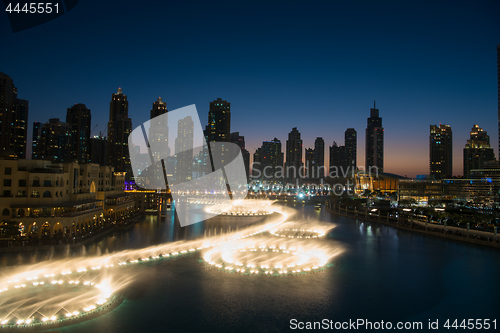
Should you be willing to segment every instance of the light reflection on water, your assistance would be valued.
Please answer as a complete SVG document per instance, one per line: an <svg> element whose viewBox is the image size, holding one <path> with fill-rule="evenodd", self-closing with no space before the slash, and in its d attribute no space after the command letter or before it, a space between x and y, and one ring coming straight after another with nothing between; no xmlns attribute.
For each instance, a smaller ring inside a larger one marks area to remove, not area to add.
<svg viewBox="0 0 500 333"><path fill-rule="evenodd" d="M99 318L61 329L66 332L135 332L196 331L229 332L282 331L289 329L289 319L294 318L304 321L319 321L325 318L340 321L359 318L390 321L419 320L426 323L428 319L465 318L495 318L500 311L499 301L500 255L498 250L419 235L373 223L330 215L323 210L319 212L308 206L299 208L293 220L302 221L318 219L336 225L328 234L326 241L343 247L344 251L336 261L335 267L316 274L279 278L254 277L226 274L205 268L196 262L196 256L184 257L144 270L134 285L126 291L126 301L116 309ZM194 238L221 232L222 225L205 226L201 229L182 229L170 222L159 222L149 217L128 232L114 234L86 248L88 253L117 251L127 247L138 248L163 242ZM34 254L23 254L25 259ZM76 249L71 255L80 255Z"/></svg>

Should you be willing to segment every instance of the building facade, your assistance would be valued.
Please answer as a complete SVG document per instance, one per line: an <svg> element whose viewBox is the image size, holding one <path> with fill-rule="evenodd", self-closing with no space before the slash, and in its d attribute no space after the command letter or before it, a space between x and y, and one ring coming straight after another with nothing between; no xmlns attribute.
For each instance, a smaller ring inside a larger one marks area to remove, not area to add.
<svg viewBox="0 0 500 333"><path fill-rule="evenodd" d="M463 166L464 178L469 178L473 169L482 169L486 164L495 160L494 151L490 144L490 138L484 130L475 124L472 128L470 134L470 138L467 142L463 151Z"/></svg>
<svg viewBox="0 0 500 333"><path fill-rule="evenodd" d="M344 136L344 140L346 161L346 165L352 166L355 171L357 167L357 133L355 129L353 128L349 128L345 131Z"/></svg>
<svg viewBox="0 0 500 333"><path fill-rule="evenodd" d="M348 128L344 134L344 138L345 142L343 146L338 146L336 142L334 141L332 146L329 148L330 152L330 172L329 176L332 178L346 178L343 176L353 172L357 170L357 133L354 128Z"/></svg>
<svg viewBox="0 0 500 333"><path fill-rule="evenodd" d="M112 94L110 105L110 110L108 126L107 148L108 156L107 165L113 166L116 172L126 172L127 178L131 177L131 168L129 151L128 146L128 137L132 130L132 122L128 115L128 108L129 104L126 95L124 95L122 89L118 88L117 93Z"/></svg>
<svg viewBox="0 0 500 333"><path fill-rule="evenodd" d="M383 172L384 162L384 130L382 126L382 119L379 115L379 109L375 109L375 101L374 103L374 108L370 108L370 116L367 120L367 124L365 140L366 140L365 151L365 170L367 171L372 170L375 166L379 172Z"/></svg>
<svg viewBox="0 0 500 333"><path fill-rule="evenodd" d="M72 158L80 163L89 163L91 160L91 110L86 107L85 104L78 103L67 109L66 122L69 125L72 139Z"/></svg>
<svg viewBox="0 0 500 333"><path fill-rule="evenodd" d="M178 127L177 136L175 140L175 150L177 162L175 172L176 176L175 178L177 182L184 182L192 180L193 163L194 153L193 149L194 133L194 123L190 115L178 121Z"/></svg>
<svg viewBox="0 0 500 333"><path fill-rule="evenodd" d="M208 141L211 142L230 142L230 124L231 118L230 103L220 98L218 98L210 103L207 131Z"/></svg>
<svg viewBox="0 0 500 333"><path fill-rule="evenodd" d="M249 172L250 168L250 154L248 150L246 150L245 145L245 140L244 136L240 136L238 132L232 132L234 133L230 133L230 142L234 143L240 147L242 154L242 155L244 162L247 178L248 180L250 176Z"/></svg>
<svg viewBox="0 0 500 333"><path fill-rule="evenodd" d="M125 173L115 173L113 168L108 166L100 166L96 164L58 163L40 160L21 160L5 157L0 159L0 192L2 196L0 203L3 225L13 225L18 236L31 238L44 237L73 237L85 234L116 222L127 217L135 211L135 196L124 192Z"/></svg>
<svg viewBox="0 0 500 333"><path fill-rule="evenodd" d="M323 138L317 137L314 144L314 154L311 177L315 179L320 179L325 177L325 158L324 160L325 152L325 143Z"/></svg>
<svg viewBox="0 0 500 333"><path fill-rule="evenodd" d="M40 143L43 124L43 123L39 122L35 122L33 123L32 136L32 146L31 159L41 159L39 158L40 152Z"/></svg>
<svg viewBox="0 0 500 333"><path fill-rule="evenodd" d="M448 125L440 124L438 125L430 125L429 150L429 162L430 174L434 179L451 178L453 170L452 166L453 156L452 133L451 127Z"/></svg>
<svg viewBox="0 0 500 333"><path fill-rule="evenodd" d="M282 151L281 141L275 138L272 140L263 142L261 147L257 149L254 155L254 168L260 170L260 177L256 178L267 181L283 181L283 159L284 155Z"/></svg>
<svg viewBox="0 0 500 333"><path fill-rule="evenodd" d="M57 118L52 118L46 123L44 123L41 129L41 133L38 145L38 159L65 163L74 161L73 146L73 140L71 128L69 124L62 122Z"/></svg>
<svg viewBox="0 0 500 333"><path fill-rule="evenodd" d="M26 151L29 106L27 100L17 98L17 89L14 85L13 81L7 74L0 72L0 151L8 152L12 156L23 159L27 158Z"/></svg>
<svg viewBox="0 0 500 333"><path fill-rule="evenodd" d="M303 162L302 158L303 150L303 145L300 133L295 126L288 135L288 139L286 143L286 154L285 171L285 175L288 180L293 180L297 178L303 177L303 169Z"/></svg>

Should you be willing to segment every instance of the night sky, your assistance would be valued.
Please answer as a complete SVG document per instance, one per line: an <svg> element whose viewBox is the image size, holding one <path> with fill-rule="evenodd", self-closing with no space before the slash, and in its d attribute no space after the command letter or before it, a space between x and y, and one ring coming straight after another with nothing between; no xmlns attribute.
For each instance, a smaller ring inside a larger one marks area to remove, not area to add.
<svg viewBox="0 0 500 333"><path fill-rule="evenodd" d="M209 102L219 97L230 101L232 118L231 129L244 136L251 155L262 142L276 137L282 141L284 151L288 132L295 126L301 132L305 148L313 147L315 138L321 136L329 147L335 141L342 145L345 128L354 127L358 132L358 165L364 165L364 150L366 119L375 99L385 130L385 171L410 176L429 173L429 124L451 124L454 138L454 174L462 175L462 151L472 126L477 123L489 133L498 159L496 44L500 43L500 1L372 1L161 1L153 2L80 0L79 4L66 14L50 22L22 32L12 33L5 12L0 12L0 70L11 77L19 92L17 97L30 100L29 134L34 121L46 122L53 116L65 121L66 109L76 103L83 103L92 110L93 136L106 129L111 96L119 86L127 96L134 128L148 119L153 102L161 95L170 110L195 103L203 126L207 123Z"/></svg>

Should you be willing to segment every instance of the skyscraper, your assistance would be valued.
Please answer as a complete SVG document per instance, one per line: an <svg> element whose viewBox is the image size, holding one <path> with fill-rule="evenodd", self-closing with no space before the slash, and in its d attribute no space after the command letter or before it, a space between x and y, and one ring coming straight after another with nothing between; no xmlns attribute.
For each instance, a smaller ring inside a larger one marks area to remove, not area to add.
<svg viewBox="0 0 500 333"><path fill-rule="evenodd" d="M438 125L430 125L429 150L429 156L430 160L429 164L430 170L430 175L434 176L436 179L451 178L453 170L452 165L453 158L452 149L452 131L449 125L440 124Z"/></svg>
<svg viewBox="0 0 500 333"><path fill-rule="evenodd" d="M240 147L241 149L242 155L244 162L247 178L248 180L249 174L250 154L248 150L246 150L245 145L245 141L244 136L240 136L238 132L232 132L234 133L230 133L230 142L234 143Z"/></svg>
<svg viewBox="0 0 500 333"><path fill-rule="evenodd" d="M335 140L330 148L330 175L334 178L338 177L342 177L355 171L357 167L357 131L353 128L348 128L344 134L344 146L338 146Z"/></svg>
<svg viewBox="0 0 500 333"><path fill-rule="evenodd" d="M150 146L157 147L164 146L164 149L160 150L156 149L152 149L152 155L155 160L160 160L161 158L160 154L165 154L170 157L170 148L168 144L169 129L167 121L168 121L168 118L163 118L153 119L159 116L168 112L167 106L166 102L163 102L161 97L157 97L159 98L153 104L152 109L150 112L150 124L148 140L149 140Z"/></svg>
<svg viewBox="0 0 500 333"><path fill-rule="evenodd" d="M15 157L22 159L26 158L27 126L29 106L28 105L28 101L17 98L17 88L14 86L13 81L9 76L1 72L0 73L0 151L7 151Z"/></svg>
<svg viewBox="0 0 500 333"><path fill-rule="evenodd" d="M302 155L303 145L300 133L295 126L288 135L288 139L286 143L286 160L285 175L289 180L293 180L302 176L304 176L299 173L303 170L301 168L303 165Z"/></svg>
<svg viewBox="0 0 500 333"><path fill-rule="evenodd" d="M91 162L89 163L93 163L98 164L102 166L105 166L107 161L107 139L101 135L97 136L95 136L90 140L91 144L91 153L90 158Z"/></svg>
<svg viewBox="0 0 500 333"><path fill-rule="evenodd" d="M65 122L61 122L58 118L52 118L42 126L40 139L38 147L39 155L39 159L48 160L55 162L73 162L73 151L72 153L73 142L71 126Z"/></svg>
<svg viewBox="0 0 500 333"><path fill-rule="evenodd" d="M347 169L348 166L346 160L346 146L338 146L334 140L333 145L329 147L330 159L330 176L334 178L341 177L351 169Z"/></svg>
<svg viewBox="0 0 500 333"><path fill-rule="evenodd" d="M208 142L230 142L230 122L231 120L230 103L220 98L218 98L210 103L207 131Z"/></svg>
<svg viewBox="0 0 500 333"><path fill-rule="evenodd" d="M252 171L252 176L251 178L257 179L261 179L262 177L262 171L263 171L261 167L262 159L261 157L262 153L262 148L260 147L258 148L257 148L253 156L253 161L252 168L251 173Z"/></svg>
<svg viewBox="0 0 500 333"><path fill-rule="evenodd" d="M150 119L152 119L155 117L159 116L168 112L167 105L165 101L164 103L161 97L158 97L157 101L153 102L153 106L151 111L150 112Z"/></svg>
<svg viewBox="0 0 500 333"><path fill-rule="evenodd" d="M175 177L177 182L184 182L192 180L193 159L194 155L193 149L194 133L194 123L190 115L178 120L178 127L177 136L175 140L175 151L177 159L176 168L176 175Z"/></svg>
<svg viewBox="0 0 500 333"><path fill-rule="evenodd" d="M268 181L277 180L281 180L283 165L283 154L281 148L281 142L275 137L272 141L263 141L261 148L257 149L256 153L254 155L254 163L258 168L261 172L261 179ZM256 164L255 162L259 162L260 165Z"/></svg>
<svg viewBox="0 0 500 333"><path fill-rule="evenodd" d="M71 128L72 144L72 155L73 159L78 161L79 164L89 163L91 155L91 114L90 109L86 108L85 104L78 103L67 109L66 122Z"/></svg>
<svg viewBox="0 0 500 333"><path fill-rule="evenodd" d="M314 172L310 174L310 178L311 177L315 179L323 178L325 173L325 165L324 161L325 151L325 146L324 139L320 137L315 138L314 151L313 166L312 171Z"/></svg>
<svg viewBox="0 0 500 333"><path fill-rule="evenodd" d="M117 172L127 172L127 178L131 177L131 169L128 145L128 137L132 129L132 124L131 120L128 116L128 105L127 96L123 94L122 89L118 87L117 94L112 94L112 98L110 104L110 112L108 126L108 137L107 141L108 145L108 165L113 166L116 173Z"/></svg>
<svg viewBox="0 0 500 333"><path fill-rule="evenodd" d="M355 129L353 128L348 128L345 132L345 151L346 165L351 166L352 170L356 170L357 166L357 133Z"/></svg>
<svg viewBox="0 0 500 333"><path fill-rule="evenodd" d="M366 147L365 152L366 156L365 161L365 169L368 173L368 171L376 171L370 168L376 167L377 172L383 172L384 152L383 153L384 145L384 130L382 126L382 119L379 115L379 109L375 109L375 100L374 102L374 108L370 108L370 116L367 120L366 137L365 135L366 143Z"/></svg>
<svg viewBox="0 0 500 333"><path fill-rule="evenodd" d="M314 149L310 148L306 148L304 154L305 152L305 171L304 178L315 178L316 174L315 161L315 153Z"/></svg>
<svg viewBox="0 0 500 333"><path fill-rule="evenodd" d="M40 146L39 148L41 136L42 131L43 123L39 122L34 122L33 124L32 137L32 148L31 159L40 159L39 155L40 153Z"/></svg>
<svg viewBox="0 0 500 333"><path fill-rule="evenodd" d="M464 177L466 178L470 177L471 171L475 169L481 169L485 166L486 162L493 161L495 160L494 151L490 144L490 139L486 132L476 124L472 128L470 134L470 138L467 142L464 149L463 162Z"/></svg>

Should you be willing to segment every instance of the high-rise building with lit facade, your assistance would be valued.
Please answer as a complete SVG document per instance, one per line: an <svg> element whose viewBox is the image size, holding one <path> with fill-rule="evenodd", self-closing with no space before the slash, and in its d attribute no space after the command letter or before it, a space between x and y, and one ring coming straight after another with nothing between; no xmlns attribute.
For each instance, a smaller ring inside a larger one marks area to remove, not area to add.
<svg viewBox="0 0 500 333"><path fill-rule="evenodd" d="M29 109L28 100L17 99L17 89L14 85L13 80L6 74L0 72L0 151L4 151L10 156L21 159L26 159L27 141L28 113Z"/></svg>
<svg viewBox="0 0 500 333"><path fill-rule="evenodd" d="M346 152L345 146L339 146L334 140L333 145L329 147L330 175L335 178L338 177L344 173L348 172L346 169L347 165L345 156L346 156L345 150Z"/></svg>
<svg viewBox="0 0 500 333"><path fill-rule="evenodd" d="M261 179L262 177L261 158L262 153L262 149L261 147L257 148L253 156L253 161L251 171L251 178L256 179Z"/></svg>
<svg viewBox="0 0 500 333"><path fill-rule="evenodd" d="M209 142L230 142L230 122L231 120L230 103L220 98L218 98L210 103L209 114L207 130L206 134Z"/></svg>
<svg viewBox="0 0 500 333"><path fill-rule="evenodd" d="M324 159L325 153L325 143L323 138L317 137L314 144L314 155L312 167L310 177L316 179L324 178L325 174L325 163Z"/></svg>
<svg viewBox="0 0 500 333"><path fill-rule="evenodd" d="M231 142L237 145L241 148L242 155L244 162L247 178L248 180L249 175L250 155L249 151L245 149L245 140L244 136L240 136L238 132L232 132L234 133L230 133L230 142Z"/></svg>
<svg viewBox="0 0 500 333"><path fill-rule="evenodd" d="M132 177L129 151L128 146L128 137L132 130L132 122L128 115L128 108L129 104L126 95L124 95L122 89L118 88L117 93L113 93L110 103L110 110L108 126L107 148L108 154L108 165L114 167L115 172L127 172L126 178Z"/></svg>
<svg viewBox="0 0 500 333"><path fill-rule="evenodd" d="M152 108L150 112L150 125L148 138L150 146L155 147L159 147L164 146L164 149L159 150L153 148L151 153L156 161L161 159L160 153L163 156L170 156L170 148L168 144L169 129L168 118L163 118L153 119L164 114L168 112L167 103L163 101L161 97L158 97L157 101L154 102Z"/></svg>
<svg viewBox="0 0 500 333"><path fill-rule="evenodd" d="M67 109L66 122L70 127L72 139L72 156L74 160L81 164L90 163L91 159L91 110L86 107L85 104L78 103Z"/></svg>
<svg viewBox="0 0 500 333"><path fill-rule="evenodd" d="M41 136L42 131L43 123L39 122L35 122L33 123L32 136L32 146L31 159L40 159L39 156L40 153L39 148Z"/></svg>
<svg viewBox="0 0 500 333"><path fill-rule="evenodd" d="M316 178L315 156L315 152L313 148L306 148L304 152L305 158L305 171L304 178Z"/></svg>
<svg viewBox="0 0 500 333"><path fill-rule="evenodd" d="M375 109L375 101L374 104L374 108L370 108L370 116L367 120L367 125L365 138L366 142L365 151L366 156L365 159L365 170L373 172L372 168L376 167L377 172L383 172L384 156L384 130L382 126L382 119L379 115L379 109Z"/></svg>
<svg viewBox="0 0 500 333"><path fill-rule="evenodd" d="M339 147L334 140L332 147L331 145L329 149L330 153L330 175L334 178L338 177L342 177L356 170L357 166L357 131L353 128L348 128L344 134L344 145Z"/></svg>
<svg viewBox="0 0 500 333"><path fill-rule="evenodd" d="M452 131L450 125L440 124L438 125L430 125L429 150L429 162L430 174L434 179L451 178L453 175L453 171L452 164L453 158Z"/></svg>
<svg viewBox="0 0 500 333"><path fill-rule="evenodd" d="M352 166L355 171L357 167L357 133L355 129L353 128L349 128L345 131L344 135L345 139L344 143L345 147L345 151L346 165Z"/></svg>
<svg viewBox="0 0 500 333"><path fill-rule="evenodd" d="M490 138L486 131L485 131L476 124L472 128L470 134L470 138L467 142L464 149L463 154L463 167L464 177L466 178L470 177L472 170L479 169L483 169L487 162L495 161L494 151L490 144Z"/></svg>
<svg viewBox="0 0 500 333"><path fill-rule="evenodd" d="M277 181L281 180L283 165L283 159L284 155L282 151L281 141L275 138L272 140L263 142L261 147L257 149L256 153L254 155L254 168L260 171L260 179L268 181Z"/></svg>
<svg viewBox="0 0 500 333"><path fill-rule="evenodd" d="M161 97L158 97L158 98L153 104L152 110L150 112L150 119L152 119L155 117L159 116L168 112L167 105L167 103L163 101Z"/></svg>
<svg viewBox="0 0 500 333"><path fill-rule="evenodd" d="M194 153L193 149L194 133L194 123L190 115L178 120L178 127L177 136L175 140L175 153L177 161L175 171L176 176L175 177L177 182L184 182L192 180L193 162Z"/></svg>
<svg viewBox="0 0 500 333"><path fill-rule="evenodd" d="M300 133L295 126L288 135L288 139L286 143L286 152L285 173L285 177L290 180L294 180L303 176L303 174L300 174L302 171L303 162L302 158L303 150L303 145Z"/></svg>
<svg viewBox="0 0 500 333"><path fill-rule="evenodd" d="M62 122L57 118L52 118L42 126L40 139L38 147L39 154L37 159L47 160L49 161L67 163L75 161L72 149L73 149L73 140L71 128L69 124Z"/></svg>

